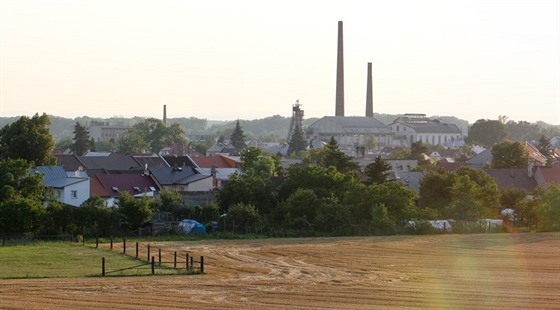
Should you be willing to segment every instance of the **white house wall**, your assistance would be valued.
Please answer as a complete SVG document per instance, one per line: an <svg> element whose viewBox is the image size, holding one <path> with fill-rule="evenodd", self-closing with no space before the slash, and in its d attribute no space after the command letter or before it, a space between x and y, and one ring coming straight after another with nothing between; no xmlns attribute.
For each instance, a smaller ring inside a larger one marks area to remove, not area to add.
<svg viewBox="0 0 560 310"><path fill-rule="evenodd" d="M212 191L214 186L213 185L213 181L212 177L208 177L188 184L186 191L193 192L201 192Z"/></svg>
<svg viewBox="0 0 560 310"><path fill-rule="evenodd" d="M66 204L74 206L79 206L90 197L90 184L89 179L73 184L67 186L63 189L59 191L59 201ZM76 191L76 197L73 197L72 191Z"/></svg>

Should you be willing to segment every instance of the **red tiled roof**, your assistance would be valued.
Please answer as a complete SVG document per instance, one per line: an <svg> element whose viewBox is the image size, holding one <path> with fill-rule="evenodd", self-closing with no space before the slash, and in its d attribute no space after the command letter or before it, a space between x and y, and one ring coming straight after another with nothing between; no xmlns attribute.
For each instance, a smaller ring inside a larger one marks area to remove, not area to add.
<svg viewBox="0 0 560 310"><path fill-rule="evenodd" d="M557 164L552 165L552 167L538 167L538 169L537 173L540 173L542 177L542 181L544 181L544 184L538 184L542 186L546 184L560 184L560 163L555 163Z"/></svg>
<svg viewBox="0 0 560 310"><path fill-rule="evenodd" d="M213 155L215 156L203 157L192 157L192 160L201 168L212 168L213 166L217 168L239 168L235 161L224 156L220 155Z"/></svg>
<svg viewBox="0 0 560 310"><path fill-rule="evenodd" d="M460 168L466 166L470 166L466 163L460 162L449 162L441 160L436 164L441 167L447 171L453 172L458 170Z"/></svg>
<svg viewBox="0 0 560 310"><path fill-rule="evenodd" d="M125 191L126 191L132 195L150 191L150 187L158 189L157 185L151 177L138 174L117 174L113 175L98 175L91 178L90 185L90 194L102 197L111 197L118 196L119 192ZM114 192L113 187L117 188L118 192ZM136 186L140 191L135 190Z"/></svg>

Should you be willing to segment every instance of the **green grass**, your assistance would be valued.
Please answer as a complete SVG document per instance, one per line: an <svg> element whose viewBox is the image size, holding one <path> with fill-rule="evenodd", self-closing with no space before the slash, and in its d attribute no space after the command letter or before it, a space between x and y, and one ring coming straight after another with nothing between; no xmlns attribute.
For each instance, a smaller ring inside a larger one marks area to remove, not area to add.
<svg viewBox="0 0 560 310"><path fill-rule="evenodd" d="M17 278L55 278L78 277L101 276L102 257L105 257L106 275L113 276L150 275L152 266L148 265L114 273L110 271L127 268L141 264L145 262L117 253L93 248L74 243L54 242L25 245L0 247L0 279ZM177 274L177 270L156 267L155 274Z"/></svg>

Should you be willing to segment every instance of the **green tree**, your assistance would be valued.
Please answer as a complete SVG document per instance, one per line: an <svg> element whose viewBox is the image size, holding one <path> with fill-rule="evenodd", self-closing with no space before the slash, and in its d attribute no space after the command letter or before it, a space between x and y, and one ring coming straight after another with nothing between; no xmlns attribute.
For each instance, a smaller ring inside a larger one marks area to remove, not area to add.
<svg viewBox="0 0 560 310"><path fill-rule="evenodd" d="M560 231L560 185L556 184L553 184L538 190L536 194L536 202L537 204L536 208L539 219L541 229L547 231Z"/></svg>
<svg viewBox="0 0 560 310"><path fill-rule="evenodd" d="M6 160L0 160L0 202L18 198L26 198L38 201L42 200L45 188L41 183L44 175L34 173L30 173L31 169L31 164L22 159L8 159Z"/></svg>
<svg viewBox="0 0 560 310"><path fill-rule="evenodd" d="M507 136L507 131L504 123L499 120L495 120L479 119L470 127L468 132L468 136L464 141L471 144L479 144L486 147L492 147L494 144L502 142Z"/></svg>
<svg viewBox="0 0 560 310"><path fill-rule="evenodd" d="M391 165L382 159L381 156L377 156L374 162L369 164L365 168L364 175L368 178L367 182L368 184L377 183L382 183L387 181L387 178L391 169Z"/></svg>
<svg viewBox="0 0 560 310"><path fill-rule="evenodd" d="M98 141L96 142L95 143L95 150L98 152L113 152L117 150L117 146L114 142L110 141Z"/></svg>
<svg viewBox="0 0 560 310"><path fill-rule="evenodd" d="M122 217L118 209L107 207L106 203L100 196L91 196L78 208L74 209L74 216L76 225L79 231L84 235L108 237L114 236L120 229L120 224Z"/></svg>
<svg viewBox="0 0 560 310"><path fill-rule="evenodd" d="M300 188L290 195L286 201L285 207L286 209L285 222L285 226L297 229L309 229L317 214L321 201L314 191L310 189Z"/></svg>
<svg viewBox="0 0 560 310"><path fill-rule="evenodd" d="M479 189L477 184L467 176L459 176L453 185L451 193L452 197L447 214L449 217L457 220L470 221L478 220L485 217L490 216L491 212L483 204L481 200L477 199Z"/></svg>
<svg viewBox="0 0 560 310"><path fill-rule="evenodd" d="M238 203L250 204L256 207L259 211L259 213L264 215L269 214L276 205L276 198L270 178L263 178L259 176L247 174L243 175L236 173L231 176L224 186L218 193L217 200L223 212L226 213L231 206Z"/></svg>
<svg viewBox="0 0 560 310"><path fill-rule="evenodd" d="M418 166L421 167L429 166L431 164L430 160L425 157L429 151L428 152L428 147L421 142L423 141L418 141L411 144L410 155L409 159L417 160L418 162Z"/></svg>
<svg viewBox="0 0 560 310"><path fill-rule="evenodd" d="M512 187L506 187L502 192L500 196L500 204L502 209L511 209L516 210L522 201L526 199L528 193L523 189Z"/></svg>
<svg viewBox="0 0 560 310"><path fill-rule="evenodd" d="M31 118L23 116L13 123L5 126L0 131L0 159L23 159L36 165L52 165L56 164L56 160L52 153L55 143L53 138L49 131L50 120L46 114L40 115L36 114Z"/></svg>
<svg viewBox="0 0 560 310"><path fill-rule="evenodd" d="M527 168L529 156L527 151L522 143L518 142L504 141L493 146L491 151L492 153L492 159L491 164L492 168L502 169L507 168Z"/></svg>
<svg viewBox="0 0 560 310"><path fill-rule="evenodd" d="M207 202L200 205L197 209L198 213L197 218L201 223L208 223L211 221L218 221L220 218L220 208L218 204L213 202Z"/></svg>
<svg viewBox="0 0 560 310"><path fill-rule="evenodd" d="M445 210L451 202L452 196L452 188L457 176L456 174L442 171L431 171L421 179L420 183L418 204L421 209L432 209L437 211L440 218L446 218Z"/></svg>
<svg viewBox="0 0 560 310"><path fill-rule="evenodd" d="M279 186L279 200L283 201L299 189L310 189L320 198L334 197L341 202L347 192L356 182L353 175L341 173L331 166L327 168L311 165L298 166L292 165L286 170L284 182Z"/></svg>
<svg viewBox="0 0 560 310"><path fill-rule="evenodd" d="M45 209L46 213L45 219L48 219L44 223L42 234L53 235L58 234L77 233L79 232L78 227L76 224L74 211L75 207L69 205L63 204L57 201L51 201Z"/></svg>
<svg viewBox="0 0 560 310"><path fill-rule="evenodd" d="M508 139L515 141L521 142L535 140L541 135L541 130L537 124L532 124L526 121L522 121L516 122L512 121L508 121L505 125L508 133Z"/></svg>
<svg viewBox="0 0 560 310"><path fill-rule="evenodd" d="M38 233L43 227L45 213L45 209L38 200L19 197L0 202L0 230L4 233Z"/></svg>
<svg viewBox="0 0 560 310"><path fill-rule="evenodd" d="M61 139L57 142L56 141L55 148L57 149L64 150L71 149L74 143L71 137L66 137Z"/></svg>
<svg viewBox="0 0 560 310"><path fill-rule="evenodd" d="M185 212L185 206L182 201L182 195L177 191L168 189L164 189L159 192L157 196L152 199L152 203L153 209L162 212L169 212L174 219L180 219Z"/></svg>
<svg viewBox="0 0 560 310"><path fill-rule="evenodd" d="M154 118L148 118L136 124L123 135L119 140L118 151L124 153L129 153L150 151L154 153L158 153L165 147L175 143L181 143L186 144L186 142L184 131L179 124L175 123L168 127L166 127L162 120Z"/></svg>
<svg viewBox="0 0 560 310"><path fill-rule="evenodd" d="M143 197L139 199L136 199L127 192L122 191L119 195L118 200L118 210L123 216L125 222L128 228L133 230L141 227L151 219L152 215L152 211L150 207L149 201L147 197Z"/></svg>
<svg viewBox="0 0 560 310"><path fill-rule="evenodd" d="M553 150L553 148L551 144L549 139L544 135L541 135L541 136L538 141L537 148L541 154L543 154L547 159L547 166L551 166L554 161Z"/></svg>
<svg viewBox="0 0 560 310"><path fill-rule="evenodd" d="M352 216L348 207L340 204L336 199L330 198L324 200L319 206L317 214L313 223L315 229L322 232L331 233L337 235L348 235L352 233Z"/></svg>
<svg viewBox="0 0 560 310"><path fill-rule="evenodd" d="M85 126L83 126L78 122L76 122L73 132L74 136L73 140L74 142L71 149L76 155L80 156L87 152L87 151L91 150L92 146L89 134L89 132Z"/></svg>
<svg viewBox="0 0 560 310"><path fill-rule="evenodd" d="M288 149L287 154L290 155L295 153L296 155L297 153L305 151L306 147L307 147L307 143L305 140L302 128L301 129L299 125L296 125L293 132L288 145Z"/></svg>
<svg viewBox="0 0 560 310"><path fill-rule="evenodd" d="M235 127L230 137L230 141L231 143L236 149L239 152L245 148L247 146L245 140L245 134L240 124L239 120L237 120L236 123Z"/></svg>
<svg viewBox="0 0 560 310"><path fill-rule="evenodd" d="M304 162L310 164L315 164L322 167L327 168L331 166L341 173L346 173L350 172L355 173L359 170L359 166L352 158L341 151L337 142L334 137L331 137L329 143L322 148L313 150L309 152L308 157L304 159Z"/></svg>
<svg viewBox="0 0 560 310"><path fill-rule="evenodd" d="M475 169L467 166L465 166L458 169L455 174L459 176L467 175L470 179L476 183L478 187L476 199L477 199L486 207L495 212L494 217L500 210L500 193L497 185L492 177L483 171L479 169Z"/></svg>
<svg viewBox="0 0 560 310"><path fill-rule="evenodd" d="M253 204L236 203L230 207L227 214L227 218L233 225L234 231L238 228L242 228L246 233L251 230L256 231L257 226L260 216L257 210Z"/></svg>

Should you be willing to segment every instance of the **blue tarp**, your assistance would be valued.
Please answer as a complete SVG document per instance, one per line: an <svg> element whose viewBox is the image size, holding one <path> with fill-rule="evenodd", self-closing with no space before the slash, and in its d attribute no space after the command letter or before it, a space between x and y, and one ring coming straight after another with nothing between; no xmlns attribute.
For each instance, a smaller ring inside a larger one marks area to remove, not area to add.
<svg viewBox="0 0 560 310"><path fill-rule="evenodd" d="M206 233L206 229L205 226L198 222L194 220L190 219L183 219L179 224L179 226L183 228L182 229L183 233L188 234L202 234Z"/></svg>

